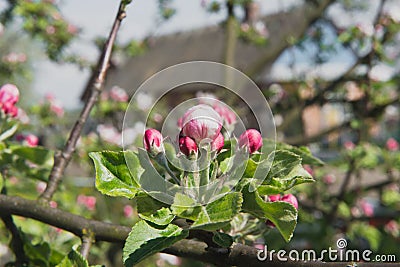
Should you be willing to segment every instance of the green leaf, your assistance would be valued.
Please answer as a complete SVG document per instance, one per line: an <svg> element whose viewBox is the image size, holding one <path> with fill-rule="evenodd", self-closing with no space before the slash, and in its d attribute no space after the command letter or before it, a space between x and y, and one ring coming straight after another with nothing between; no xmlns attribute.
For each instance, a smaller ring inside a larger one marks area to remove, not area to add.
<svg viewBox="0 0 400 267"><path fill-rule="evenodd" d="M0 174L0 191L1 191L4 185L4 179L1 173Z"/></svg>
<svg viewBox="0 0 400 267"><path fill-rule="evenodd" d="M88 263L86 259L78 252L73 249L72 249L70 253L55 267L88 267Z"/></svg>
<svg viewBox="0 0 400 267"><path fill-rule="evenodd" d="M144 171L139 162L138 155L131 151L118 152L106 151L101 152L92 152L88 154L92 159L94 163L96 172L96 188L103 194L111 196L123 196L129 198L133 198L140 189L137 180ZM135 167L130 169L135 172L131 173L126 164L126 160L129 160L131 165Z"/></svg>
<svg viewBox="0 0 400 267"><path fill-rule="evenodd" d="M296 208L292 205L288 203L279 201L275 202L266 202L262 199L257 191L249 192L249 183L242 189L243 197L243 210L257 217L258 218L266 220L267 219L271 221L276 227L279 231L286 242L290 241L297 223L297 216L298 214Z"/></svg>
<svg viewBox="0 0 400 267"><path fill-rule="evenodd" d="M158 225L166 225L172 222L175 217L171 212L170 208L167 208L165 204L157 200L146 194L141 194L136 197L139 217L145 220Z"/></svg>
<svg viewBox="0 0 400 267"><path fill-rule="evenodd" d="M19 124L17 123L13 124L12 123L11 127L0 134L0 142L10 137L17 131Z"/></svg>
<svg viewBox="0 0 400 267"><path fill-rule="evenodd" d="M192 220L196 220L201 210L200 204L196 204L195 200L184 194L178 193L177 193L174 198L174 202L171 206L172 213L178 216L179 217L188 219Z"/></svg>
<svg viewBox="0 0 400 267"><path fill-rule="evenodd" d="M50 150L43 147L37 146L38 147L16 146L12 146L14 147L10 147L10 149L13 155L17 155L20 159L28 160L33 163L42 166L46 166L51 167L53 164L54 155L53 151Z"/></svg>
<svg viewBox="0 0 400 267"><path fill-rule="evenodd" d="M136 264L145 258L155 253L159 252L175 243L180 240L185 239L188 235L188 231L182 229L175 225L171 224L164 228L159 229L151 226L144 221L140 221L134 225L126 241L123 251L123 257L125 266L129 267Z"/></svg>
<svg viewBox="0 0 400 267"><path fill-rule="evenodd" d="M225 248L229 248L233 243L233 237L225 233L217 232L215 232L212 239L214 243L215 243L220 246Z"/></svg>
<svg viewBox="0 0 400 267"><path fill-rule="evenodd" d="M275 143L273 140L265 139L263 141L263 146L268 147L268 151L281 150L286 150L291 152L297 155L301 158L302 162L302 164L308 164L314 166L321 166L325 164L319 159L313 156L309 149L308 148L303 146L299 147L292 146L288 144L284 143L278 142Z"/></svg>
<svg viewBox="0 0 400 267"><path fill-rule="evenodd" d="M201 210L192 226L193 229L201 229L210 231L220 229L232 220L235 215L239 213L243 201L241 193L237 192L232 192L210 203L205 206L201 206Z"/></svg>
<svg viewBox="0 0 400 267"><path fill-rule="evenodd" d="M260 194L271 194L282 192L287 190L298 184L314 181L313 177L303 168L301 157L290 151L282 150L277 150L275 153L274 161L270 171L267 177L263 182L264 186L260 186L259 190Z"/></svg>

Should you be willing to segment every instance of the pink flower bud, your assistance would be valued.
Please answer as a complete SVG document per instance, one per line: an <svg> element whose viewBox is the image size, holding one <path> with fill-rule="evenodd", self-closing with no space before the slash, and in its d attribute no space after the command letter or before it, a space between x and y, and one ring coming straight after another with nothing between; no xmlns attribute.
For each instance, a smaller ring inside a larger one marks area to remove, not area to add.
<svg viewBox="0 0 400 267"><path fill-rule="evenodd" d="M164 151L164 149L162 143L163 139L161 134L158 130L154 129L148 129L145 131L144 138L144 146L147 151L153 156L155 156L160 153Z"/></svg>
<svg viewBox="0 0 400 267"><path fill-rule="evenodd" d="M31 147L35 147L37 146L39 142L39 138L36 136L32 134L27 134L29 135L25 136L25 141L27 145Z"/></svg>
<svg viewBox="0 0 400 267"><path fill-rule="evenodd" d="M247 129L239 138L239 148L246 147L251 155L253 153L256 151L261 148L263 144L262 137L259 131L258 131L254 129Z"/></svg>
<svg viewBox="0 0 400 267"><path fill-rule="evenodd" d="M290 194L288 194L284 195L281 199L281 201L282 201L292 204L297 210L298 208L298 203L297 199L294 195Z"/></svg>
<svg viewBox="0 0 400 267"><path fill-rule="evenodd" d="M393 138L389 138L386 143L386 148L390 151L398 151L399 149L399 143Z"/></svg>
<svg viewBox="0 0 400 267"><path fill-rule="evenodd" d="M281 199L281 195L277 194L275 195L269 195L268 198L270 202L280 201L279 200Z"/></svg>
<svg viewBox="0 0 400 267"><path fill-rule="evenodd" d="M224 138L222 134L220 132L219 134L214 140L212 143L211 147L212 151L217 151L217 153L220 152L224 145Z"/></svg>
<svg viewBox="0 0 400 267"><path fill-rule="evenodd" d="M5 112L3 113L8 114L13 117L17 116L18 112L18 108L14 105L18 102L19 98L19 91L17 87L15 85L11 84L4 84L0 89L0 108Z"/></svg>
<svg viewBox="0 0 400 267"><path fill-rule="evenodd" d="M179 140L179 145L180 151L188 157L192 155L197 154L198 150L198 148L196 142L191 138L187 136L183 137L180 137Z"/></svg>
<svg viewBox="0 0 400 267"><path fill-rule="evenodd" d="M214 109L209 106L204 104L200 104L193 107L188 110L185 114L182 119L182 132L184 136L188 136L195 140L197 144L204 140L208 139L209 141L213 141L217 137L221 130L222 126L222 120L218 113Z"/></svg>
<svg viewBox="0 0 400 267"><path fill-rule="evenodd" d="M228 126L236 123L236 114L233 112L228 108L224 106L219 104L215 104L213 107L214 109L220 116L223 120L225 125L227 125Z"/></svg>

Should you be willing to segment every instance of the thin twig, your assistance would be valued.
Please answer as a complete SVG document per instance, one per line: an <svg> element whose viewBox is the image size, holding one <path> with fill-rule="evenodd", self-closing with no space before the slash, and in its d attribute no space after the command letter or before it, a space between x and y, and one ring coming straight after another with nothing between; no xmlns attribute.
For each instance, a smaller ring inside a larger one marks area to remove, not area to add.
<svg viewBox="0 0 400 267"><path fill-rule="evenodd" d="M81 241L82 243L80 252L82 256L86 259L87 259L91 247L95 240L94 239L94 234L89 230L84 229L83 233L84 232L87 232L81 237Z"/></svg>
<svg viewBox="0 0 400 267"><path fill-rule="evenodd" d="M335 217L339 204L344 198L349 185L351 180L351 177L354 171L355 160L353 159L351 159L349 163L348 169L343 180L343 182L340 188L339 194L338 195L336 199L336 201L333 205L331 210L328 215L328 219L326 220L330 221Z"/></svg>
<svg viewBox="0 0 400 267"><path fill-rule="evenodd" d="M69 163L74 152L75 151L77 142L81 134L84 125L92 109L96 102L104 84L105 79L111 57L113 45L115 41L117 33L120 27L122 21L126 16L125 10L127 5L126 1L122 0L120 4L119 9L107 41L104 46L103 51L99 59L97 69L97 77L93 80L92 89L90 95L87 99L78 119L71 131L67 141L62 151L55 153L54 160L54 164L50 174L48 183L46 189L39 198L41 200L47 201L51 200L54 194L57 189L66 168Z"/></svg>

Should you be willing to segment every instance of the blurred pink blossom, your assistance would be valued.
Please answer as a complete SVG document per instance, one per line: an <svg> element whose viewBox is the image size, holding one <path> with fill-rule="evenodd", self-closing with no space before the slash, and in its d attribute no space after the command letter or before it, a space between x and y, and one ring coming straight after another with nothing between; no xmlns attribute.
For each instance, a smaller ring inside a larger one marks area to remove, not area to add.
<svg viewBox="0 0 400 267"><path fill-rule="evenodd" d="M374 25L373 27L372 23L358 23L356 26L357 29L366 36L369 37L371 37L374 33Z"/></svg>
<svg viewBox="0 0 400 267"><path fill-rule="evenodd" d="M125 205L123 209L124 215L127 218L132 216L133 214L133 207L130 205Z"/></svg>
<svg viewBox="0 0 400 267"><path fill-rule="evenodd" d="M107 142L117 145L121 145L121 133L114 127L110 125L106 125L100 124L97 127L97 131L101 139Z"/></svg>
<svg viewBox="0 0 400 267"><path fill-rule="evenodd" d="M26 134L28 135L21 134L17 134L16 136L16 140L30 147L36 147L39 143L39 138L36 136L32 134Z"/></svg>
<svg viewBox="0 0 400 267"><path fill-rule="evenodd" d="M360 206L362 211L365 215L365 216L370 217L374 215L374 209L373 205L365 200L363 200L360 202Z"/></svg>
<svg viewBox="0 0 400 267"><path fill-rule="evenodd" d="M182 262L180 258L176 256L168 254L162 253L159 254L161 260L164 261L165 261L169 264L175 266L179 266L181 263Z"/></svg>
<svg viewBox="0 0 400 267"><path fill-rule="evenodd" d="M67 28L67 32L74 35L75 34L78 32L78 28L74 25L72 24L68 24Z"/></svg>
<svg viewBox="0 0 400 267"><path fill-rule="evenodd" d="M302 166L304 167L304 168L312 177L314 175L314 171L310 165L306 164Z"/></svg>
<svg viewBox="0 0 400 267"><path fill-rule="evenodd" d="M121 102L127 102L129 99L129 97L125 90L117 86L113 86L110 91L109 94L109 95L114 101Z"/></svg>
<svg viewBox="0 0 400 267"><path fill-rule="evenodd" d="M335 183L336 179L335 175L331 174L328 174L323 177L323 181L327 184L330 185L334 183Z"/></svg>
<svg viewBox="0 0 400 267"><path fill-rule="evenodd" d="M52 25L48 25L46 28L46 33L50 35L52 35L56 32L56 28Z"/></svg>
<svg viewBox="0 0 400 267"><path fill-rule="evenodd" d="M400 227L396 220L390 220L384 227L385 231L396 237L398 237L400 234Z"/></svg>
<svg viewBox="0 0 400 267"><path fill-rule="evenodd" d="M53 201L50 201L49 204L50 207L53 208L57 208L58 206L57 202Z"/></svg>
<svg viewBox="0 0 400 267"><path fill-rule="evenodd" d="M390 151L398 151L399 149L399 144L396 139L392 138L389 138L386 143L386 148Z"/></svg>
<svg viewBox="0 0 400 267"><path fill-rule="evenodd" d="M343 143L345 149L349 150L353 150L355 148L355 144L351 141L346 141L345 143L344 141L344 145Z"/></svg>
<svg viewBox="0 0 400 267"><path fill-rule="evenodd" d="M30 120L27 114L23 109L19 108L18 107L17 118L22 124L29 124Z"/></svg>
<svg viewBox="0 0 400 267"><path fill-rule="evenodd" d="M36 185L36 191L40 194L42 194L46 188L46 186L47 186L45 182L41 181L39 181Z"/></svg>
<svg viewBox="0 0 400 267"><path fill-rule="evenodd" d="M78 195L77 199L77 203L83 205L89 210L95 210L96 204L96 198L93 196Z"/></svg>

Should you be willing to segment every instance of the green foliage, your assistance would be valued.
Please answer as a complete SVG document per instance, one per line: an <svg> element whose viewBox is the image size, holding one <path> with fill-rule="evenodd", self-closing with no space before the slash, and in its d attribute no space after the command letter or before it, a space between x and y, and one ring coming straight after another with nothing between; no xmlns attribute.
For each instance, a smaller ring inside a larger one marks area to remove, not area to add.
<svg viewBox="0 0 400 267"><path fill-rule="evenodd" d="M89 267L87 260L83 258L83 257L80 253L73 249L56 267Z"/></svg>
<svg viewBox="0 0 400 267"><path fill-rule="evenodd" d="M123 256L125 266L129 267L136 264L145 258L168 247L178 241L187 237L188 231L182 229L175 225L170 224L163 228L156 228L144 221L140 221L134 225L127 239L124 247Z"/></svg>
<svg viewBox="0 0 400 267"><path fill-rule="evenodd" d="M277 201L278 202L265 202L261 197L257 191L249 192L249 183L247 183L242 187L243 199L243 210L263 220L270 220L277 228L280 232L284 239L288 242L292 237L297 221L297 211L295 207L289 203Z"/></svg>
<svg viewBox="0 0 400 267"><path fill-rule="evenodd" d="M123 196L129 198L133 198L139 190L139 187L135 179L136 179L143 173L143 169L140 166L137 155L132 152L117 152L105 151L103 152L93 152L89 154L94 162L96 171L96 188L104 194L112 196ZM136 173L131 174L131 173L126 164L125 160L125 156L128 157L132 164L137 167L135 169Z"/></svg>

